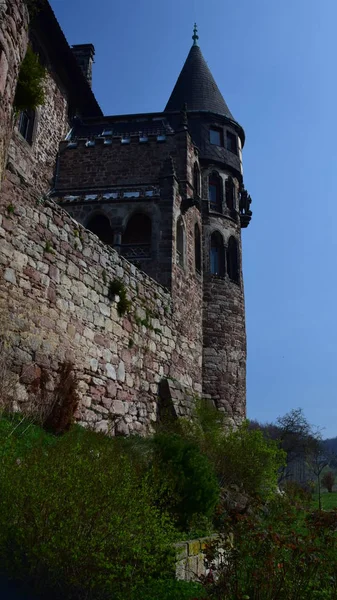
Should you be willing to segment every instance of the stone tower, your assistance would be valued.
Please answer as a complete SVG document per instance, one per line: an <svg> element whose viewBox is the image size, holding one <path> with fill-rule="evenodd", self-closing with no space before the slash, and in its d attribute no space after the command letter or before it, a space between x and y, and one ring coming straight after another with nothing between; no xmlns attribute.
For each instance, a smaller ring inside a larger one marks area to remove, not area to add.
<svg viewBox="0 0 337 600"><path fill-rule="evenodd" d="M208 397L237 424L245 415L245 388L246 354L245 315L242 270L241 229L248 225L251 217L250 198L243 185L242 165L243 129L234 119L218 88L201 52L195 27L191 49L164 111L160 113L125 115L75 119L71 133L61 144L52 195L74 218L163 286L170 291L180 334L187 336L195 357L190 377L184 379L184 385L195 388L196 382L200 393Z"/></svg>
<svg viewBox="0 0 337 600"><path fill-rule="evenodd" d="M164 111L173 115L185 104L187 113L189 131L198 149L200 170L195 165L194 176L194 194L201 199L203 256L203 393L210 395L219 409L225 411L235 422L245 416L246 374L246 349L245 316L242 262L241 229L248 226L251 217L250 204L251 200L244 188L242 165L242 149L245 139L244 132L231 113L206 63L199 46L197 30L195 26L192 47Z"/></svg>

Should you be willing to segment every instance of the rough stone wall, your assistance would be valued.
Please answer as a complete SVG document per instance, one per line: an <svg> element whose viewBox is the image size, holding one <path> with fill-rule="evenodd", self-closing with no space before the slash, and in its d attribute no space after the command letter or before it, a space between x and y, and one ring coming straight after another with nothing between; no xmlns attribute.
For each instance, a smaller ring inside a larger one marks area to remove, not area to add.
<svg viewBox="0 0 337 600"><path fill-rule="evenodd" d="M99 241L97 237L84 229L59 207L48 201L43 205L38 204L20 183L19 177L9 171L0 200L0 303L3 315L8 313L7 328L12 340L12 364L18 378L17 396L21 406L29 401L29 385L46 369L54 378L48 385L51 390L59 365L65 360L73 360L80 383L81 403L76 419L84 425L90 424L97 430L125 435L133 431L146 432L157 417L157 397L159 381L164 377L171 377L196 392L201 392L201 319L191 330L181 325L185 315L167 292L146 275ZM108 297L108 283L117 278L123 280L131 305L129 313L119 317L117 307L118 297L111 301ZM189 302L193 304L195 290L190 290ZM14 207L14 213L8 212L9 203Z"/></svg>
<svg viewBox="0 0 337 600"><path fill-rule="evenodd" d="M35 118L32 146L22 137L16 126L10 143L8 160L10 169L18 174L28 185L32 186L37 193L46 193L52 186L59 144L69 130L68 115L68 105L66 93L48 71L45 83L45 104L37 108Z"/></svg>
<svg viewBox="0 0 337 600"><path fill-rule="evenodd" d="M246 346L245 313L243 281L241 261L241 238L239 225L231 220L213 215L204 216L204 278L203 282L204 296L203 329L203 393L212 397L217 407L227 413L232 424L238 424L245 418L246 406ZM210 274L210 236L213 231L221 231L226 248L229 238L233 235L239 243L240 269L240 282L236 283L230 280L227 274L223 277Z"/></svg>
<svg viewBox="0 0 337 600"><path fill-rule="evenodd" d="M0 3L0 190L2 180L3 180L9 142L12 134L13 124L13 109L12 107L15 94L17 79L21 62L26 52L28 41L28 12L22 0L2 0Z"/></svg>
<svg viewBox="0 0 337 600"><path fill-rule="evenodd" d="M60 193L64 191L68 193L72 191L109 189L113 186L126 186L126 188L138 185L157 183L161 175L165 161L175 148L175 140L173 135L168 135L165 142L156 142L156 136L150 136L147 144L140 144L138 136L132 137L130 144L122 144L120 137L112 139L111 145L105 145L103 137L94 139L95 146L87 146L87 139L78 140L76 148L69 148L67 142L60 145L59 175L56 180L55 187L56 191Z"/></svg>
<svg viewBox="0 0 337 600"><path fill-rule="evenodd" d="M214 544L218 538L217 534L206 538L195 539L179 543L175 545L176 553L176 579L187 581L198 581L200 577L209 575L209 568L207 562L205 559L205 551L208 544ZM219 565L221 561L221 550L219 547L219 557L216 561L217 565Z"/></svg>

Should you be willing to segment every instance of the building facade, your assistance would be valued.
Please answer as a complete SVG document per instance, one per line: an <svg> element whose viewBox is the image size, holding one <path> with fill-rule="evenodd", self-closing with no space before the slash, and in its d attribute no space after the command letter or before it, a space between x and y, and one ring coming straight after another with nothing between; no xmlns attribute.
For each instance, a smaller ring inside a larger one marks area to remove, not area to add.
<svg viewBox="0 0 337 600"><path fill-rule="evenodd" d="M47 2L30 26L30 43L48 69L46 103L33 114L21 115L14 128L7 152L7 170L10 174L2 196L21 196L17 177L24 180L33 195L47 194L53 204L66 211L89 235L88 240L99 240L119 265L134 264L137 279L145 277L155 297L168 294L174 343L169 354L158 332L153 360L160 365L160 354L166 357L146 392L154 403L165 388L163 374L176 386L178 402L184 396L181 387L209 398L236 423L245 418L246 396L246 345L241 233L251 220L250 198L243 184L242 149L245 141L243 129L235 120L225 102L203 57L195 27L192 47L165 108L161 113L103 116L91 90L94 47L90 44L69 47ZM124 405L139 392L132 372L133 383L126 393L127 377L119 379ZM75 246L79 271L86 262L82 239ZM107 395L102 374L96 378L103 400ZM130 316L130 325L123 324L127 330L140 324ZM124 273L130 269L119 267L116 272ZM147 362L146 351L141 357L142 364ZM68 250L64 242L61 252ZM51 294L49 300L58 302ZM112 346L114 333L110 331Z"/></svg>

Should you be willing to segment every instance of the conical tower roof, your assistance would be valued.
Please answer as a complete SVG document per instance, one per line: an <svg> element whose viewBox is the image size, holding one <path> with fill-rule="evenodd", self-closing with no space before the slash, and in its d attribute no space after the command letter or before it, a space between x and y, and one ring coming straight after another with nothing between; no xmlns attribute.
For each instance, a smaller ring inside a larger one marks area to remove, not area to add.
<svg viewBox="0 0 337 600"><path fill-rule="evenodd" d="M216 83L197 43L198 38L195 26L193 39L194 43L190 50L187 58L164 111L180 111L186 102L188 112L193 111L202 111L213 112L227 117L234 121L234 119Z"/></svg>

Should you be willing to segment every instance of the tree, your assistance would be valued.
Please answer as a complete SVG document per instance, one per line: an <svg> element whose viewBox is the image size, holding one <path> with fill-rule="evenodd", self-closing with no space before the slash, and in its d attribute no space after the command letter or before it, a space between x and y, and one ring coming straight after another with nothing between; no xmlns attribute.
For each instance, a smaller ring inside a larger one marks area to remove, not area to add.
<svg viewBox="0 0 337 600"><path fill-rule="evenodd" d="M335 477L332 471L328 471L330 472L325 473L322 478L321 481L322 485L327 489L329 493L332 493L333 486L335 482Z"/></svg>
<svg viewBox="0 0 337 600"><path fill-rule="evenodd" d="M310 469L317 479L318 497L319 510L322 510L321 497L321 475L324 469L329 463L330 457L324 451L321 444L321 441L317 441L316 446L312 450L308 462Z"/></svg>

